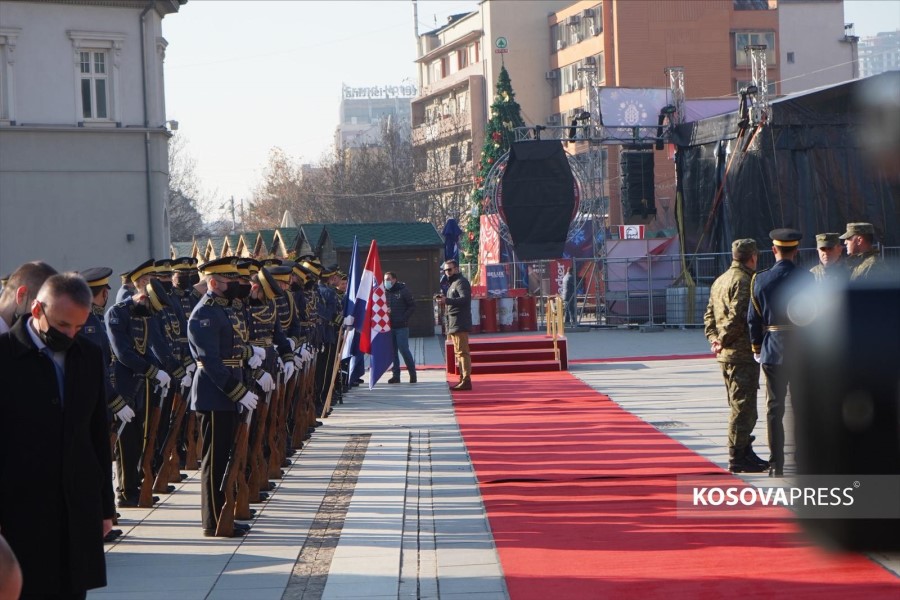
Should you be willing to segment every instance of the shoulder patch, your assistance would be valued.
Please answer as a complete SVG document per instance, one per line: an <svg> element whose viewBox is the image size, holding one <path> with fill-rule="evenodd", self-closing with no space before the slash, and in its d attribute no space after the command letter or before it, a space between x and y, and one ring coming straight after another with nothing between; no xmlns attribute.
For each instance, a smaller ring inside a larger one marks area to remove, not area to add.
<svg viewBox="0 0 900 600"><path fill-rule="evenodd" d="M87 334L92 334L96 332L96 327L94 326L86 326L83 328L83 332Z"/></svg>
<svg viewBox="0 0 900 600"><path fill-rule="evenodd" d="M199 327L209 327L210 325L210 319L200 319L199 322Z"/></svg>
<svg viewBox="0 0 900 600"><path fill-rule="evenodd" d="M112 324L118 324L119 322L119 320L118 316L112 315L110 315L109 318L109 323Z"/></svg>

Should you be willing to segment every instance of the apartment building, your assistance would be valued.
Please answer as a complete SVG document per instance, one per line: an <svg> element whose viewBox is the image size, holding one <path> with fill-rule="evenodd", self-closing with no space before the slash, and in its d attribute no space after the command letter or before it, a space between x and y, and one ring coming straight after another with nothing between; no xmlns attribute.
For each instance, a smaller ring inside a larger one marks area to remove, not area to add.
<svg viewBox="0 0 900 600"><path fill-rule="evenodd" d="M781 82L779 92L787 94L849 80L859 77L857 49L858 39L844 20L844 0L780 0L778 4L779 28L781 44L778 49Z"/></svg>
<svg viewBox="0 0 900 600"><path fill-rule="evenodd" d="M452 16L444 26L419 35L417 59L419 94L412 102L412 133L415 150L417 186L421 189L442 189L441 200L449 205L448 211L456 217L467 208L467 199L483 141L489 106L494 101L494 87L502 64L508 70L525 123L542 123L550 102L550 90L543 77L548 63L546 48L549 41L545 18L563 3L552 0L517 2L498 0L483 0L476 11ZM496 42L501 37L507 41L506 53L497 53Z"/></svg>
<svg viewBox="0 0 900 600"><path fill-rule="evenodd" d="M727 0L647 2L583 0L571 3L548 17L550 68L545 76L553 100L545 122L566 125L589 106L589 89L591 81L600 86L643 88L667 88L669 84L664 68L671 66L684 67L687 98L712 98L734 95L737 108L736 92L750 80L750 65L743 47L753 44L767 44L769 93L779 92L779 20L776 1ZM620 190L619 145L609 145L602 171L606 176L602 192L609 197L609 224L646 224L648 231L671 230L674 226L675 175L673 162L666 151L654 151L655 201L656 214L640 215L624 214ZM588 142L579 142L569 146L569 151L577 154L588 151Z"/></svg>
<svg viewBox="0 0 900 600"><path fill-rule="evenodd" d="M900 69L900 30L889 32L881 32L874 36L866 37L859 42L860 75L864 77L879 74L886 71Z"/></svg>

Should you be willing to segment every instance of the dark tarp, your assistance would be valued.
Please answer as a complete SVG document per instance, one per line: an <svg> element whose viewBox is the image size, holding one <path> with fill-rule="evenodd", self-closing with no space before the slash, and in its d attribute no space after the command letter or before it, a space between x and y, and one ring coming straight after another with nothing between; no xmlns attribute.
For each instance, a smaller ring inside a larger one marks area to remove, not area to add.
<svg viewBox="0 0 900 600"><path fill-rule="evenodd" d="M733 239L752 236L764 248L770 246L768 231L780 227L794 227L805 233L801 247L815 248L815 234L825 232L844 232L846 222L873 222L877 238L886 246L900 246L900 190L868 165L856 138L860 116L853 97L860 87L861 79L822 89L783 98L771 103L772 123L756 129L749 128L741 133L736 112L678 126L675 131L678 190L681 200L677 209L685 253L728 252Z"/></svg>

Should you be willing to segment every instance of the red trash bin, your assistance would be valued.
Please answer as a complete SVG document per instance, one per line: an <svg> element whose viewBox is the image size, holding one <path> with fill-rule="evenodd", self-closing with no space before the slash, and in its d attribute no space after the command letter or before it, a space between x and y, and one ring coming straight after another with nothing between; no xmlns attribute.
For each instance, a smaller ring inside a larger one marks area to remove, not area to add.
<svg viewBox="0 0 900 600"><path fill-rule="evenodd" d="M479 298L481 333L494 333L498 332L497 312L497 299L490 297Z"/></svg>
<svg viewBox="0 0 900 600"><path fill-rule="evenodd" d="M519 327L521 331L537 331L537 323L536 300L536 296L523 296L518 299L518 315Z"/></svg>

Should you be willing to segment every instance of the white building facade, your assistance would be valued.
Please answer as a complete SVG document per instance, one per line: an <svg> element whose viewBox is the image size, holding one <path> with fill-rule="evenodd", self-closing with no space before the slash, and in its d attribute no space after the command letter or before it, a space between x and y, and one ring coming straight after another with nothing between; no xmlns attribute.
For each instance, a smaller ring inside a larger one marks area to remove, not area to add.
<svg viewBox="0 0 900 600"><path fill-rule="evenodd" d="M779 0L778 8L780 40L779 57L781 81L780 93L787 94L850 80L859 77L857 49L858 38L852 35L850 30L845 28L843 0Z"/></svg>
<svg viewBox="0 0 900 600"><path fill-rule="evenodd" d="M168 159L163 67L167 43L162 35L162 19L177 11L187 0L125 1L82 0L54 1L4 0L0 5L0 273L6 274L25 261L43 259L60 271L108 265L120 272L151 257L167 257L169 245L167 205Z"/></svg>

